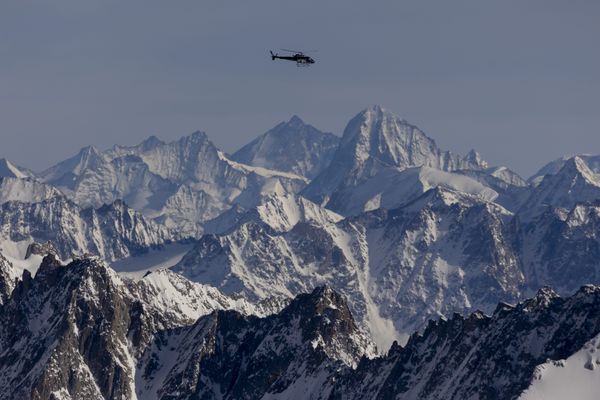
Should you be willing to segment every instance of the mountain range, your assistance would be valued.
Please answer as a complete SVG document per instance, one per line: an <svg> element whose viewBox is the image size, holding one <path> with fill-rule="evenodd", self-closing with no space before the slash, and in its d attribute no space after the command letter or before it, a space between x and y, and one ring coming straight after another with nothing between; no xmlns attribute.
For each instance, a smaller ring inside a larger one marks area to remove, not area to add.
<svg viewBox="0 0 600 400"><path fill-rule="evenodd" d="M583 375L589 386L568 390L573 399L586 391L597 394L599 373L600 287L585 285L569 298L561 298L549 288L542 288L534 297L514 305L500 303L490 316L478 311L466 316L457 315L429 323L422 333L413 333L404 346L394 342L385 355L376 356L372 345L357 326L344 297L328 286L316 287L311 293L298 295L283 308L266 310L219 294L216 289L188 283L169 271L156 271L138 281L124 280L99 259L77 259L64 266L52 256L45 256L34 278L27 271L0 309L0 398L67 399L137 399L244 398L377 399L400 398L422 399L463 398L535 398L541 394L554 399L546 384L568 383L571 375Z"/></svg>
<svg viewBox="0 0 600 400"><path fill-rule="evenodd" d="M0 159L0 398L159 398L163 399L190 398L409 398L550 398L558 382L589 378L598 368L599 305L600 263L600 156L576 155L552 161L526 180L506 166L490 166L475 149L462 156L444 150L417 127L381 107L363 109L347 125L341 137L320 131L294 115L229 155L217 148L204 133L197 132L168 143L152 136L136 146L115 145L107 151L85 146L75 156L37 173ZM173 258L172 249L184 249Z"/></svg>

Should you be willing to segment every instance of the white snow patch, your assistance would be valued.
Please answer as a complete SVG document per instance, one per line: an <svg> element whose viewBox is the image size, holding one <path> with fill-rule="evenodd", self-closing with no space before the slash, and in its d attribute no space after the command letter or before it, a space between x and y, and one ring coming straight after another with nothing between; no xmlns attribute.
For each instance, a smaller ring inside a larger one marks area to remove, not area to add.
<svg viewBox="0 0 600 400"><path fill-rule="evenodd" d="M17 277L22 277L24 270L28 270L34 277L44 256L34 254L27 259L25 259L26 251L28 247L33 241L33 239L29 240L25 240L17 242L9 241L4 241L0 243L0 251L4 256L13 266Z"/></svg>
<svg viewBox="0 0 600 400"><path fill-rule="evenodd" d="M566 399L589 400L597 400L600 396L600 334L590 341L580 350L565 360L555 361L550 361L537 367L531 386L520 396L518 400L562 400Z"/></svg>
<svg viewBox="0 0 600 400"><path fill-rule="evenodd" d="M223 153L224 152L218 151L219 159L228 163L232 168L245 172L252 172L260 176L267 177L282 177L290 179L299 180L308 183L309 181L308 179L302 176L287 172L277 171L261 167L251 166L233 161L226 157Z"/></svg>
<svg viewBox="0 0 600 400"><path fill-rule="evenodd" d="M183 257L194 245L190 243L186 244L172 243L163 246L161 249L153 249L143 254L129 257L112 262L111 267L121 275L134 279L140 279L148 272L163 268L168 268L178 263Z"/></svg>

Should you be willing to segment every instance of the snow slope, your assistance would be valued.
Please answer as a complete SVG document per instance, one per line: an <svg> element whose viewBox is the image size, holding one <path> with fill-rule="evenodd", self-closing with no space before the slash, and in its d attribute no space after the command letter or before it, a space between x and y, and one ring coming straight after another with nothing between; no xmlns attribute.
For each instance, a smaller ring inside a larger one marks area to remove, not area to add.
<svg viewBox="0 0 600 400"><path fill-rule="evenodd" d="M597 400L600 393L600 334L585 344L582 349L564 360L556 360L545 363L537 367L530 387L520 396L518 400L559 400L566 399L589 400Z"/></svg>
<svg viewBox="0 0 600 400"><path fill-rule="evenodd" d="M328 201L327 207L338 212L343 215L357 215L364 211L371 211L382 207L388 209L394 208L411 201L433 188L441 187L476 195L487 201L493 201L500 195L492 189L469 177L428 167L416 167L401 169L393 167L378 170L375 175L350 188L339 189L333 198Z"/></svg>
<svg viewBox="0 0 600 400"><path fill-rule="evenodd" d="M22 178L0 177L0 205L9 201L18 201L28 203L34 203L53 198L61 195L60 191L53 187L31 178Z"/></svg>

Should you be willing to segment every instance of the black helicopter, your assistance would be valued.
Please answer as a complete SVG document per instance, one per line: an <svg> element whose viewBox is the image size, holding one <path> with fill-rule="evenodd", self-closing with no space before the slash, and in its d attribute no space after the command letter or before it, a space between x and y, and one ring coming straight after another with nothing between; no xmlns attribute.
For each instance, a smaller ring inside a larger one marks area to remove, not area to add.
<svg viewBox="0 0 600 400"><path fill-rule="evenodd" d="M286 52L291 53L291 55L287 56L280 56L276 53L270 52L272 60L279 59L291 61L295 61L298 67L302 66L307 67L315 63L315 60L301 51L284 49L279 49Z"/></svg>

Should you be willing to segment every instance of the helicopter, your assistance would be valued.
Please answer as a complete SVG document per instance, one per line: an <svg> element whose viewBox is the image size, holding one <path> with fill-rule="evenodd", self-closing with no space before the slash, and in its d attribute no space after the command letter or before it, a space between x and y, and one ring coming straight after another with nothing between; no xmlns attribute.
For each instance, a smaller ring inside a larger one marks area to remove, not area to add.
<svg viewBox="0 0 600 400"><path fill-rule="evenodd" d="M270 52L272 60L278 59L291 61L295 61L298 67L307 67L315 63L315 60L309 56L304 54L302 51L285 49L279 49L286 52L291 53L291 55L285 56L280 56L276 53Z"/></svg>

